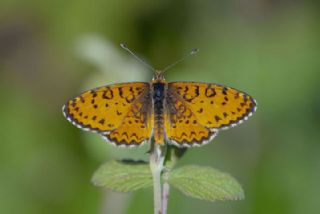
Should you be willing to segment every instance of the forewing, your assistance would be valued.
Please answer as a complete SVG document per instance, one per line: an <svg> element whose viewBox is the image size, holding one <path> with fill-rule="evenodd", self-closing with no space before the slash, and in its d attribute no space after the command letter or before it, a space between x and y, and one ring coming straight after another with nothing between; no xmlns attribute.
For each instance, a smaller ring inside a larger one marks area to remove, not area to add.
<svg viewBox="0 0 320 214"><path fill-rule="evenodd" d="M179 97L179 99L183 100L190 109L200 124L211 129L225 129L236 125L242 122L252 115L256 108L256 101L249 95L236 89L216 84L212 84L189 82L174 82L168 84L168 93L172 94Z"/></svg>
<svg viewBox="0 0 320 214"><path fill-rule="evenodd" d="M85 92L79 96L67 102L63 109L65 117L76 126L85 130L106 134L117 128L122 124L132 108L133 104L143 96L147 96L149 89L149 83L139 82L135 82L131 83L124 83L105 86Z"/></svg>
<svg viewBox="0 0 320 214"><path fill-rule="evenodd" d="M208 142L214 138L220 129L224 129L233 126L247 119L256 109L256 104L254 99L249 95L232 88L215 84L211 84L190 82L174 82L168 84L166 103L167 107L166 130L167 138L176 145L182 147L197 145L201 145Z"/></svg>

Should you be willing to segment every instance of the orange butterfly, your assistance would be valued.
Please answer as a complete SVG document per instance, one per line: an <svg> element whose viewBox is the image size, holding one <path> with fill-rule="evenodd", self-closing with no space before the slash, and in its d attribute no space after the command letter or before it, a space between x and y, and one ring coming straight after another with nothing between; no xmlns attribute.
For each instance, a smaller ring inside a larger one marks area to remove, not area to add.
<svg viewBox="0 0 320 214"><path fill-rule="evenodd" d="M92 131L100 134L106 141L119 146L138 146L154 137L155 143L162 145L166 142L179 147L184 147L199 146L208 143L218 134L219 130L227 129L241 123L249 117L256 109L256 102L252 97L245 93L232 88L221 85L209 83L187 82L173 82L167 83L164 78L163 72L156 70L152 82L138 82L124 83L109 85L90 90L83 93L79 96L67 102L63 107L63 113L67 119L79 128L88 131ZM133 53L124 46L123 47L131 53Z"/></svg>

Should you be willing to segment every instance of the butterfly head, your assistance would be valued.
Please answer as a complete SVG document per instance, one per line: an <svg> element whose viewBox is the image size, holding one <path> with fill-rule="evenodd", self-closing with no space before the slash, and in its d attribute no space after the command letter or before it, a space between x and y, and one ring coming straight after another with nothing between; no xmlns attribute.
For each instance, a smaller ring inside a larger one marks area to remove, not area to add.
<svg viewBox="0 0 320 214"><path fill-rule="evenodd" d="M155 70L155 72L152 80L155 82L158 82L165 81L164 74L165 73L161 70Z"/></svg>

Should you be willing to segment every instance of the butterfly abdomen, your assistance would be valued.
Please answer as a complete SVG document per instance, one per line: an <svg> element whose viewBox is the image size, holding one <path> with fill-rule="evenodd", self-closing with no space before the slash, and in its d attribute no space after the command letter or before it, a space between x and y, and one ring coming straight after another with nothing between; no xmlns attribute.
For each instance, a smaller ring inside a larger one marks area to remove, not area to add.
<svg viewBox="0 0 320 214"><path fill-rule="evenodd" d="M153 84L153 96L154 116L154 134L155 142L159 144L163 144L164 142L164 113L163 115L164 109L165 89L165 83L160 82L156 82L154 83Z"/></svg>

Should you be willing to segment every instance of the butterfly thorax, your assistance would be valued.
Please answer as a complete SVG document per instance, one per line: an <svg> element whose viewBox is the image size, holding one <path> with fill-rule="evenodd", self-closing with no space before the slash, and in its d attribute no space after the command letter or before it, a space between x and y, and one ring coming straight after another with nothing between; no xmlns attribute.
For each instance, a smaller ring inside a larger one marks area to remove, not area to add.
<svg viewBox="0 0 320 214"><path fill-rule="evenodd" d="M156 72L154 78L152 82L152 94L154 118L153 117L154 125L154 138L156 143L159 144L163 144L164 142L164 106L166 90L167 85L165 81L161 72Z"/></svg>

